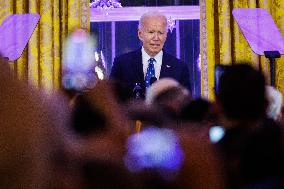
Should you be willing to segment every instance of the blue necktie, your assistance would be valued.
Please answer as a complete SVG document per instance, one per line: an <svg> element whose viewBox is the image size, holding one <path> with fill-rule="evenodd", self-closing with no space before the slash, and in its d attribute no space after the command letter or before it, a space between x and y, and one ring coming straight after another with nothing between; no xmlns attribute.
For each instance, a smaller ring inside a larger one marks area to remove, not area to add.
<svg viewBox="0 0 284 189"><path fill-rule="evenodd" d="M148 88L151 84L150 82L152 77L155 77L155 73L154 62L155 62L157 61L153 58L151 58L147 61L149 62L148 67L146 73L145 80L146 88Z"/></svg>

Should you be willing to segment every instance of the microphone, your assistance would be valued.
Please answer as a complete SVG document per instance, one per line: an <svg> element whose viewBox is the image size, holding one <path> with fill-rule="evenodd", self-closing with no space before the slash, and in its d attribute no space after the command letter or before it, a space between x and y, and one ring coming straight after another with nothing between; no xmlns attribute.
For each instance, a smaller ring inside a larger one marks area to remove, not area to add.
<svg viewBox="0 0 284 189"><path fill-rule="evenodd" d="M133 92L135 96L136 99L140 99L142 96L142 89L140 85L140 83L135 83L135 87L133 88Z"/></svg>
<svg viewBox="0 0 284 189"><path fill-rule="evenodd" d="M151 77L150 80L150 85L151 85L158 80L157 79L156 77Z"/></svg>

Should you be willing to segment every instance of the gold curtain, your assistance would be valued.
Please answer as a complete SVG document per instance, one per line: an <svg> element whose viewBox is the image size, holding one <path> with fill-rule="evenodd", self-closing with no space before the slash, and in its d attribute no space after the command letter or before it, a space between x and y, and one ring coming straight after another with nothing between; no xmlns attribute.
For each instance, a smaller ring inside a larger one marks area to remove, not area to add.
<svg viewBox="0 0 284 189"><path fill-rule="evenodd" d="M258 69L262 70L266 77L268 85L270 82L270 72L269 61L263 56L259 56L252 51L236 23L232 15L232 10L235 8L264 8L271 14L276 24L284 36L284 0L200 0L201 14L201 30L202 64L203 68L202 79L202 86L203 96L207 97L210 99L214 99L214 94L213 90L214 84L214 68L216 64L231 64L232 62L243 61L249 61ZM284 57L276 60L276 71L275 82L278 89L284 94Z"/></svg>
<svg viewBox="0 0 284 189"><path fill-rule="evenodd" d="M45 89L49 92L56 90L60 88L61 72L61 58L63 42L68 33L74 29L79 27L89 29L89 0L0 0L0 24L8 16L12 14L33 13L38 13L40 16L40 20L30 40L21 57L16 61L10 63L12 68L20 79L37 87Z"/></svg>

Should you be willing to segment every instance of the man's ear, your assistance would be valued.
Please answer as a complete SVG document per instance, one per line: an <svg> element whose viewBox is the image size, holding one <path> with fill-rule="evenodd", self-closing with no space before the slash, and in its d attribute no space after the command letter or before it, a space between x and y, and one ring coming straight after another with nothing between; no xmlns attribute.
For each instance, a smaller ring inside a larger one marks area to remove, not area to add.
<svg viewBox="0 0 284 189"><path fill-rule="evenodd" d="M142 38L143 33L140 28L139 30L138 28L138 39L139 37L140 41L143 41L143 36Z"/></svg>

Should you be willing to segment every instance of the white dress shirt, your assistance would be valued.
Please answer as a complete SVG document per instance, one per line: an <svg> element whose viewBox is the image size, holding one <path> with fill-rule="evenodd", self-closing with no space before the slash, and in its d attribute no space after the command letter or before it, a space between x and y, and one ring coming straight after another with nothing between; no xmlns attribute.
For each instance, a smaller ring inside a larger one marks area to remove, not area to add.
<svg viewBox="0 0 284 189"><path fill-rule="evenodd" d="M162 63L163 51L161 50L156 56L152 57L148 55L143 47L142 46L141 52L142 50L142 61L143 67L144 79L146 74L146 73L149 62L147 61L151 58L153 58L157 61L154 64L155 72L155 76L157 79L158 80L160 76L161 67Z"/></svg>

